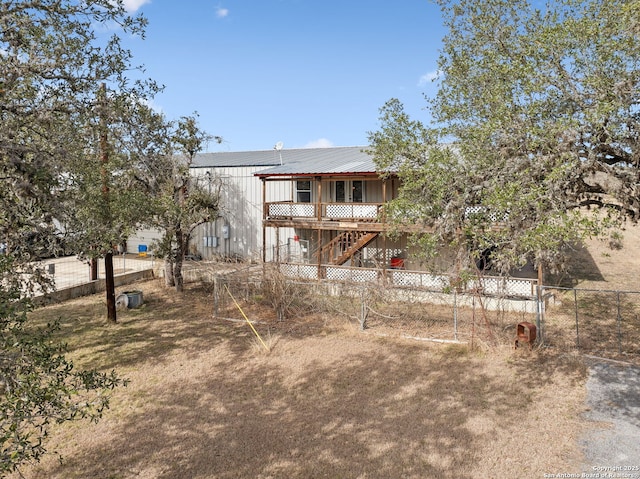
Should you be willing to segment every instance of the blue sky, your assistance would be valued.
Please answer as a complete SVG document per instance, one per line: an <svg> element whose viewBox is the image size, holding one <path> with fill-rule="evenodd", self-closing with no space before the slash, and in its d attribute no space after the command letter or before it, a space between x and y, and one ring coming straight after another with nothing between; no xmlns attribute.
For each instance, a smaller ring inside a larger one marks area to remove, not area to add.
<svg viewBox="0 0 640 479"><path fill-rule="evenodd" d="M428 121L424 95L433 95L436 86L429 79L436 72L443 29L439 8L428 0L370 1L358 0L126 0L129 11L142 13L149 21L146 39L127 41L137 64L144 64L147 76L166 86L164 91L155 98L154 105L172 119L198 111L200 126L209 133L224 137L221 145L210 145L209 151L269 150L280 140L286 149L325 146L358 146L367 144L367 132L378 129L379 108L390 98L399 98L413 118Z"/></svg>

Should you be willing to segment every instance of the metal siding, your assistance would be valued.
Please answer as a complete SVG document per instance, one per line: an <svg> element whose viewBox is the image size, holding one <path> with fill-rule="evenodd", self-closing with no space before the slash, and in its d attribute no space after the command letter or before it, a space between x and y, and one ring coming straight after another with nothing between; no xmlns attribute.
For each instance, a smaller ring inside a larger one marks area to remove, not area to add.
<svg viewBox="0 0 640 479"><path fill-rule="evenodd" d="M382 196L382 183L381 179L376 181L369 181L365 182L365 202L374 203L382 203L383 199Z"/></svg>
<svg viewBox="0 0 640 479"><path fill-rule="evenodd" d="M262 181L253 174L266 167L248 167L198 168L194 174L203 175L210 170L213 176L222 181L221 196L221 218L214 222L201 226L194 231L190 247L204 258L209 259L215 256L238 256L244 259L253 260L262 260ZM274 195L285 200L291 198L290 182L267 182L267 199ZM276 232L270 227L266 233L266 246L268 253L276 243ZM218 247L204 247L204 236L218 236ZM225 240L222 233L222 227L225 222L229 225L229 239ZM279 237L283 238L282 230Z"/></svg>
<svg viewBox="0 0 640 479"><path fill-rule="evenodd" d="M252 174L263 168L257 167L226 167L222 168L198 168L193 174L202 175L209 171L216 182L221 182L220 215L215 221L202 225L194 231L190 247L204 258L209 259L215 256L236 256L249 259L256 257L259 251L261 239L257 234L255 222L259 216L261 221L261 198L256 202L256 188L260 188L260 181ZM204 241L204 236L217 236L217 247L205 246ZM229 238L225 240L223 233L223 227L226 223L229 227Z"/></svg>
<svg viewBox="0 0 640 479"><path fill-rule="evenodd" d="M217 256L239 256L244 259L257 260L262 259L262 181L254 175L257 171L264 170L265 166L244 167L196 168L191 171L194 176L205 176L207 172L211 172L213 178L222 181L221 196L221 218L197 227L193 232L189 248L189 253L201 255L205 260ZM160 231L151 229L140 229L127 240L127 251L137 253L139 244L146 244L150 247L153 241L159 239L161 235ZM276 194L289 199L291 195L287 181L280 184L267 183L269 194ZM217 247L204 246L204 236L217 236ZM268 248L275 244L275 232L268 228L266 239ZM223 226L226 220L229 225L229 240L223 239Z"/></svg>

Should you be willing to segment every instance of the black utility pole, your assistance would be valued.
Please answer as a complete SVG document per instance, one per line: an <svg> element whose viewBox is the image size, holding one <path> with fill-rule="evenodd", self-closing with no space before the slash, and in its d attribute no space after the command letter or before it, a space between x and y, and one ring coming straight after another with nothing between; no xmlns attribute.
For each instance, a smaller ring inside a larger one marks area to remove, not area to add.
<svg viewBox="0 0 640 479"><path fill-rule="evenodd" d="M102 199L105 205L106 217L106 222L111 223L111 217L109 205L109 184L108 161L108 148L106 108L107 101L106 90L106 84L102 82L100 93L101 110L100 113L100 144L102 187ZM113 323L117 323L117 317L115 295L115 288L113 262L113 248L110 246L105 255L105 283L107 306L108 322Z"/></svg>

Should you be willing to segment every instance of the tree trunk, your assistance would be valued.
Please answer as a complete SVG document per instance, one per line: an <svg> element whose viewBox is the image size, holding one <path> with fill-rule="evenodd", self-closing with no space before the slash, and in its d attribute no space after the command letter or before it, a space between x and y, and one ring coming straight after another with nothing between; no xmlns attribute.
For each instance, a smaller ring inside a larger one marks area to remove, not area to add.
<svg viewBox="0 0 640 479"><path fill-rule="evenodd" d="M182 262L181 260L177 260L174 266L175 288L177 293L178 292L183 292L184 288L184 279L182 273Z"/></svg>
<svg viewBox="0 0 640 479"><path fill-rule="evenodd" d="M90 281L94 281L98 279L98 260L95 258L91 258L90 261Z"/></svg>
<svg viewBox="0 0 640 479"><path fill-rule="evenodd" d="M106 106L107 98L106 87L106 83L103 82L100 87L99 97L101 105L99 114L100 118L100 139L102 190L102 206L105 207L103 221L111 228L113 225L110 208L110 190L109 183L110 173L108 169L108 148ZM116 324L117 320L115 294L115 288L113 264L113 250L110 244L110 249L105 255L105 283L107 306L107 318L108 322Z"/></svg>
<svg viewBox="0 0 640 479"><path fill-rule="evenodd" d="M175 286L174 271L174 264L172 259L166 258L164 267L165 287L171 287Z"/></svg>
<svg viewBox="0 0 640 479"><path fill-rule="evenodd" d="M177 253L174 266L174 273L175 287L177 292L183 292L184 288L184 282L182 272L182 268L185 255L185 244L184 246L185 239L184 235L181 229L177 229L175 234L176 236L177 249Z"/></svg>
<svg viewBox="0 0 640 479"><path fill-rule="evenodd" d="M116 324L117 320L115 293L114 271L113 264L113 254L110 250L105 256L105 282L107 306L108 318L108 322Z"/></svg>

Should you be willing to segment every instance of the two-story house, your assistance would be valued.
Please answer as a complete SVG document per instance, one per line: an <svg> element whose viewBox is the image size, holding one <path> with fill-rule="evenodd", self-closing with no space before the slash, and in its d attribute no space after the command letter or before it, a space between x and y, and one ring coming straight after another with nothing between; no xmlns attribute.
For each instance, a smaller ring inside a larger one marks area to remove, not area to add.
<svg viewBox="0 0 640 479"><path fill-rule="evenodd" d="M403 239L392 241L384 234L387 228L384 215L384 204L397 194L398 180L393 175L384 180L380 178L372 158L361 146L335 148L282 151L283 164L254 173L263 184L263 227L266 238L269 231L275 231L276 242L280 246L276 250L277 256L270 259L286 262L291 260L320 265L342 265L358 267L384 267L401 268L410 266L410 259L406 254L406 243ZM288 188L273 188L275 184L289 184Z"/></svg>
<svg viewBox="0 0 640 479"><path fill-rule="evenodd" d="M455 275L455 259L444 252L438 264L430 264L430 270L420 262L408 242L409 233L420 232L415 224L396 235L389 235L390 226L385 217L385 204L399 195L400 179L392 173L381 176L365 147L341 147L337 148L281 151L281 164L254 173L262 181L263 213L262 225L264 242L263 260L280 262L288 274L306 278L348 280L361 282L380 281L382 276L388 283L401 286L418 286L438 290L448 290ZM529 296L535 292L535 273L520 271L519 279L483 278L480 285L467 285L489 293Z"/></svg>
<svg viewBox="0 0 640 479"><path fill-rule="evenodd" d="M453 264L445 255L435 270L429 270L418 261L408 245L408 232L391 238L385 216L385 204L397 196L400 181L393 173L382 178L376 169L372 156L365 152L366 147L332 147L321 148L209 153L197 155L191 170L193 175L208 178L221 195L222 211L215 221L198 227L192 236L190 251L194 256L206 259L220 256L280 263L293 275L306 278L351 280L363 282L380 280L381 275L392 284L442 289L447 287ZM133 252L139 243L152 238L152 232L142 232L129 240L128 250ZM525 280L515 285L525 296L533 293L535 280ZM496 279L495 286L483 290L502 290L504 282Z"/></svg>

